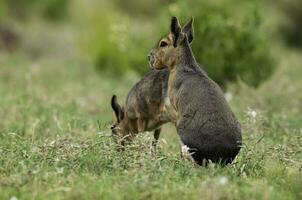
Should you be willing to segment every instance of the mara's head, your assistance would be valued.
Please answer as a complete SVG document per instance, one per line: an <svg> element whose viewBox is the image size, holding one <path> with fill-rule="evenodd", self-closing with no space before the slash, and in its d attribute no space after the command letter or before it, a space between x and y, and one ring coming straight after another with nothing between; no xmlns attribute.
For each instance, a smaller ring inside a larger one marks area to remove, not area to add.
<svg viewBox="0 0 302 200"><path fill-rule="evenodd" d="M153 68L158 69L162 69L167 67L169 68L175 66L178 62L180 57L181 51L181 50L185 45L189 45L192 42L193 38L193 18L192 18L185 24L183 28L181 27L177 18L172 16L170 28L170 33L166 36L160 39L159 41L156 45L150 52L148 56L149 63L152 69Z"/></svg>
<svg viewBox="0 0 302 200"><path fill-rule="evenodd" d="M118 140L118 139L123 137L124 136L126 131L125 128L125 113L123 108L118 104L116 95L113 95L111 101L111 106L113 110L116 117L116 121L114 123L111 127L111 131L114 138Z"/></svg>

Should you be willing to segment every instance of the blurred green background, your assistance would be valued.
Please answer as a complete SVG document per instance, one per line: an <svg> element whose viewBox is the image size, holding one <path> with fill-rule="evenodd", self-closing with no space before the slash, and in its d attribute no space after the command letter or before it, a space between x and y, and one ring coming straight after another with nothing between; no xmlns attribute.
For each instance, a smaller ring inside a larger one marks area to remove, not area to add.
<svg viewBox="0 0 302 200"><path fill-rule="evenodd" d="M239 200L243 199L260 200L302 200L302 194L302 77L302 0L148 0L0 0L0 199L20 200L25 199L171 199ZM226 98L242 126L243 146L234 164L225 167L213 166L197 168L180 158L178 140L175 128L170 124L163 126L158 152L154 155L150 150L152 133L141 133L125 151L118 153L109 128L115 119L110 104L111 94L116 94L122 105L130 89L149 69L146 56L158 39L169 31L170 19L172 15L178 16L182 24L193 15L195 19L195 37L192 47L198 62L204 66L209 75L223 87Z"/></svg>
<svg viewBox="0 0 302 200"><path fill-rule="evenodd" d="M77 51L79 56L92 63L99 72L106 73L116 76L123 76L128 70L143 74L149 70L146 58L147 53L161 36L169 31L169 21L171 16L178 16L183 24L192 15L195 19L195 39L192 45L193 50L197 59L205 68L211 77L223 87L229 82L235 82L241 80L252 86L257 86L262 82L268 79L274 71L278 62L278 58L274 57L271 52L277 42L291 47L298 48L302 47L302 3L298 0L268 0L264 1L256 0L216 0L210 1L190 0L186 1L176 0L157 0L151 1L145 0L141 1L131 0L126 1L120 0L87 0L83 1L77 0L0 0L0 47L2 51L21 51L33 58L54 53L60 54Z"/></svg>

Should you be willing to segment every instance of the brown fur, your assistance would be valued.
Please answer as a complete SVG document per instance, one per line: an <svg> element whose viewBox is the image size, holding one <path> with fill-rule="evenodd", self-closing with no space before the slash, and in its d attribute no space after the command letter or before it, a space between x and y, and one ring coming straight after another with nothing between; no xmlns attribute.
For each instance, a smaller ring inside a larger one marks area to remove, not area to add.
<svg viewBox="0 0 302 200"><path fill-rule="evenodd" d="M223 93L218 85L212 80L207 75L200 67L196 61L189 44L193 41L193 19L189 20L182 30L177 18L173 17L171 21L171 33L161 39L154 49L150 53L149 58L149 62L152 67L156 69L161 69L168 68L170 72L168 83L168 100L166 101L165 108L170 115L171 121L175 124L183 149L188 149L196 163L200 165L211 161L225 164L232 162L240 150L241 140L241 130L240 125L226 101Z"/></svg>
<svg viewBox="0 0 302 200"><path fill-rule="evenodd" d="M155 148L161 129L161 125L170 121L164 109L164 103L167 96L167 87L168 77L169 73L168 70L160 71L152 70L131 89L127 97L125 105L123 108L118 104L117 99L115 95L112 97L111 104L117 118L117 122L113 125L112 129L112 133L117 136L118 142L121 146L124 146L126 141L131 141L133 137L137 134L141 132L154 130L154 136L153 147Z"/></svg>

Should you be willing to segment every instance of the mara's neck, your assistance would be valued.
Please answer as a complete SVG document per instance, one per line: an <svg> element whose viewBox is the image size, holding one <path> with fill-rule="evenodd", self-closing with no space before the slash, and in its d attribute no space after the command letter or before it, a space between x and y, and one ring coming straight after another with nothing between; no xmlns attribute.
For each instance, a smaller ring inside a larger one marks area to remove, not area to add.
<svg viewBox="0 0 302 200"><path fill-rule="evenodd" d="M189 44L186 40L185 42L179 51L179 57L177 62L173 65L169 67L170 75L176 73L177 73L177 71L185 70L186 71L201 71L200 67L195 58L191 48L189 45Z"/></svg>
<svg viewBox="0 0 302 200"><path fill-rule="evenodd" d="M193 52L187 41L185 41L185 43L182 47L180 51L180 55L178 65L179 68L185 68L196 69L198 66L197 60L196 62Z"/></svg>

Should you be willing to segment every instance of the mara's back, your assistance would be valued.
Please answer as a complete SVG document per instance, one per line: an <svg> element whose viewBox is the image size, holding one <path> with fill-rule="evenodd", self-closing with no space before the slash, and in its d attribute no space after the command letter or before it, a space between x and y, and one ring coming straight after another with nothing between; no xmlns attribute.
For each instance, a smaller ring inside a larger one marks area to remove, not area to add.
<svg viewBox="0 0 302 200"><path fill-rule="evenodd" d="M167 96L167 88L169 73L168 69L163 70L153 70L151 71L137 83L133 86L129 93L127 97L125 106L129 117L134 119L138 117L143 118L151 118L149 117L155 118L160 117L164 103L164 101ZM166 119L160 119L163 120L168 120Z"/></svg>
<svg viewBox="0 0 302 200"><path fill-rule="evenodd" d="M181 116L177 124L177 128L182 141L194 151L193 158L196 160L209 159L215 162L219 162L220 161L228 163L232 161L239 151L241 143L241 130L240 125L228 104L220 87L204 73L199 70L183 71L178 72L175 84L176 89L179 86L177 98L178 97L177 106Z"/></svg>

